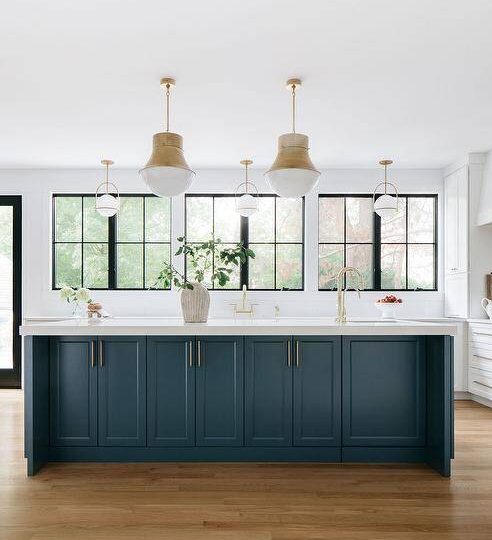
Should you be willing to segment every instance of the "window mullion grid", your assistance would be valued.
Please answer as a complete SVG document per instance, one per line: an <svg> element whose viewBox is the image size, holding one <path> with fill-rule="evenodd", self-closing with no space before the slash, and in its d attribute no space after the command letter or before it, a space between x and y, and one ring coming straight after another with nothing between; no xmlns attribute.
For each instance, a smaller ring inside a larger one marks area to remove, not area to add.
<svg viewBox="0 0 492 540"><path fill-rule="evenodd" d="M245 248L249 249L249 221L248 217L242 216L240 218L240 240ZM247 289L249 289L249 260L247 257L245 263L240 263L240 290L245 284Z"/></svg>
<svg viewBox="0 0 492 540"><path fill-rule="evenodd" d="M81 252L81 270L80 281L82 288L84 285L84 198L83 195L80 199L81 205L81 242L80 246Z"/></svg>
<svg viewBox="0 0 492 540"><path fill-rule="evenodd" d="M408 197L405 197L405 262L406 266L405 271L405 289L408 290Z"/></svg>

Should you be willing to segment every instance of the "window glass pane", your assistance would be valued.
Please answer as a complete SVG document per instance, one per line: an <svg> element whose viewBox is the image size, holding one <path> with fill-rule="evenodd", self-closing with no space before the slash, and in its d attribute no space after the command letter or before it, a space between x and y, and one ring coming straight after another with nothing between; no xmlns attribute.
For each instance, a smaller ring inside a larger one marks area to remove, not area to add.
<svg viewBox="0 0 492 540"><path fill-rule="evenodd" d="M121 242L139 242L143 241L143 197L120 197L120 209L117 216L117 240Z"/></svg>
<svg viewBox="0 0 492 540"><path fill-rule="evenodd" d="M414 289L418 288L425 289L433 289L435 285L434 282L434 245L425 244L423 245L408 245L408 289Z"/></svg>
<svg viewBox="0 0 492 540"><path fill-rule="evenodd" d="M60 287L64 285L68 285L72 287L78 287L82 286L81 279L81 244L55 244L55 287Z"/></svg>
<svg viewBox="0 0 492 540"><path fill-rule="evenodd" d="M385 219L381 219L381 242L398 243L406 242L406 197L399 197L398 204L398 213L393 217Z"/></svg>
<svg viewBox="0 0 492 540"><path fill-rule="evenodd" d="M250 244L250 248L255 252L255 259L249 259L249 288L264 289L274 289L274 245Z"/></svg>
<svg viewBox="0 0 492 540"><path fill-rule="evenodd" d="M212 238L213 230L213 197L186 197L186 233L188 242L201 242L210 240Z"/></svg>
<svg viewBox="0 0 492 540"><path fill-rule="evenodd" d="M275 197L259 197L259 208L257 212L248 218L249 224L249 242L274 242L275 238L274 237L274 211Z"/></svg>
<svg viewBox="0 0 492 540"><path fill-rule="evenodd" d="M82 239L82 201L81 197L55 197L55 241L80 242Z"/></svg>
<svg viewBox="0 0 492 540"><path fill-rule="evenodd" d="M296 244L280 244L276 246L276 288L279 289L285 288L292 289L302 289L302 245Z"/></svg>
<svg viewBox="0 0 492 540"><path fill-rule="evenodd" d="M117 247L117 288L143 288L143 244L119 244Z"/></svg>
<svg viewBox="0 0 492 540"><path fill-rule="evenodd" d="M276 242L302 242L302 234L303 230L302 225L302 207L303 203L302 199L291 199L278 197L280 198L276 198Z"/></svg>
<svg viewBox="0 0 492 540"><path fill-rule="evenodd" d="M404 244L381 244L381 289L406 289L406 253Z"/></svg>
<svg viewBox="0 0 492 540"><path fill-rule="evenodd" d="M108 288L108 245L104 243L87 243L83 245L83 257L84 265L83 283L84 287L93 288Z"/></svg>
<svg viewBox="0 0 492 540"><path fill-rule="evenodd" d="M347 197L346 202L346 242L356 243L357 242L373 242L373 209L372 198L351 197Z"/></svg>
<svg viewBox="0 0 492 540"><path fill-rule="evenodd" d="M83 197L83 238L84 242L108 242L108 219L97 212L95 208L95 197L91 196L92 197Z"/></svg>
<svg viewBox="0 0 492 540"><path fill-rule="evenodd" d="M344 265L344 246L339 244L323 244L319 246L319 289L331 289L336 288L336 276L339 271Z"/></svg>
<svg viewBox="0 0 492 540"><path fill-rule="evenodd" d="M240 215L236 212L235 205L235 197L216 197L214 201L214 217L215 223L214 232L215 240L221 239L224 242L240 242Z"/></svg>
<svg viewBox="0 0 492 540"><path fill-rule="evenodd" d="M321 197L319 200L319 243L336 243L344 241L344 199L341 197Z"/></svg>
<svg viewBox="0 0 492 540"><path fill-rule="evenodd" d="M162 288L162 284L155 285L158 276L162 269L163 265L165 262L169 263L170 257L170 244L145 244L145 288L153 287L158 288Z"/></svg>
<svg viewBox="0 0 492 540"><path fill-rule="evenodd" d="M145 197L145 240L148 242L170 242L170 217L171 199L167 197Z"/></svg>
<svg viewBox="0 0 492 540"><path fill-rule="evenodd" d="M234 264L232 268L233 272L229 275L230 279L224 287L220 286L217 281L213 284L215 289L240 289L240 267L235 265ZM220 261L217 253L214 262L214 268L220 267ZM220 248L233 248L236 244L225 244Z"/></svg>
<svg viewBox="0 0 492 540"><path fill-rule="evenodd" d="M196 268L192 263L191 259L188 255L186 262L186 276L188 280L192 281L196 281L196 271L204 271L204 279L202 284L208 288L212 288L212 268L211 261L207 259L199 259L196 263Z"/></svg>
<svg viewBox="0 0 492 540"><path fill-rule="evenodd" d="M358 244L352 245L348 244L346 248L346 261L347 266L352 266L358 269L362 274L364 281L364 288L369 289L373 288L373 248L372 244ZM360 283L358 277L351 272L349 272L346 277L346 283L349 288L360 288Z"/></svg>
<svg viewBox="0 0 492 540"><path fill-rule="evenodd" d="M428 197L408 197L408 242L434 242L434 223L435 219L434 215L435 203L435 199ZM411 259L409 254L409 256L409 262Z"/></svg>

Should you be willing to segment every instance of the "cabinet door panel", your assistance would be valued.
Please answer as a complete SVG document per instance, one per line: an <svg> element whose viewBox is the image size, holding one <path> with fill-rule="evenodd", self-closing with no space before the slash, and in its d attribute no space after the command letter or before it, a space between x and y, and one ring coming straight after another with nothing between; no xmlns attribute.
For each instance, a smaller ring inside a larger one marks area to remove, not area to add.
<svg viewBox="0 0 492 540"><path fill-rule="evenodd" d="M148 445L166 447L195 446L195 369L190 366L191 356L194 345L194 339L187 337L148 337L147 342L148 372L147 382L148 388Z"/></svg>
<svg viewBox="0 0 492 540"><path fill-rule="evenodd" d="M92 349L95 342L91 337L59 337L50 339L50 421L51 425L50 436L52 446L97 446L97 367L92 367L91 362Z"/></svg>
<svg viewBox="0 0 492 540"><path fill-rule="evenodd" d="M425 363L424 338L411 336L379 337L343 337L343 446L425 446Z"/></svg>
<svg viewBox="0 0 492 540"><path fill-rule="evenodd" d="M98 390L99 398L99 446L146 446L146 363L145 338L118 336L114 337L99 338L98 350L99 370Z"/></svg>
<svg viewBox="0 0 492 540"><path fill-rule="evenodd" d="M271 337L254 337L246 338L245 395L245 445L250 446L290 446L292 442L292 367L288 365L288 355L291 339L286 337Z"/></svg>
<svg viewBox="0 0 492 540"><path fill-rule="evenodd" d="M341 337L296 337L294 341L295 353L295 365L293 369L294 381L294 446L339 446L341 442Z"/></svg>
<svg viewBox="0 0 492 540"><path fill-rule="evenodd" d="M206 337L197 339L197 363L199 357L200 365L196 364L196 446L241 446L243 442L243 338L227 337Z"/></svg>

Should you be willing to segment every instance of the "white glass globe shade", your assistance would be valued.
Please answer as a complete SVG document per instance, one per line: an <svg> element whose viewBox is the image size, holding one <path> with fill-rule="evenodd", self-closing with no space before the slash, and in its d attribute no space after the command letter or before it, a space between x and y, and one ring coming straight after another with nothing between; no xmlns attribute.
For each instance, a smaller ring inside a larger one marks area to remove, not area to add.
<svg viewBox="0 0 492 540"><path fill-rule="evenodd" d="M380 216L381 218L386 219L393 217L398 211L398 202L396 197L386 194L384 194L377 198L374 203L374 212Z"/></svg>
<svg viewBox="0 0 492 540"><path fill-rule="evenodd" d="M175 196L184 193L190 186L196 173L188 169L168 166L154 166L143 168L140 172L142 178L149 188L155 195L163 197L170 196Z"/></svg>
<svg viewBox="0 0 492 540"><path fill-rule="evenodd" d="M236 199L236 211L242 216L247 217L253 215L258 209L258 197L255 197L248 193L246 193Z"/></svg>
<svg viewBox="0 0 492 540"><path fill-rule="evenodd" d="M108 193L104 194L96 197L96 211L101 215L105 217L112 217L118 212L119 208L119 198L116 197Z"/></svg>
<svg viewBox="0 0 492 540"><path fill-rule="evenodd" d="M273 191L279 196L287 198L301 198L310 192L316 185L320 176L318 171L307 169L288 168L268 171L265 175L268 183Z"/></svg>

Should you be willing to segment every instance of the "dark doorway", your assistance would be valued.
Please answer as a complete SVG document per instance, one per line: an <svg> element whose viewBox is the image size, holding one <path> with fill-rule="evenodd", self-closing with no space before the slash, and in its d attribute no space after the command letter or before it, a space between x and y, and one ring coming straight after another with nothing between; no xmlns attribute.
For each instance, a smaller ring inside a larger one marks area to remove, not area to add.
<svg viewBox="0 0 492 540"><path fill-rule="evenodd" d="M22 275L21 271L22 257L22 222L22 198L18 196L0 196L0 388L21 388L21 339L19 335L19 326L21 322L21 287Z"/></svg>

